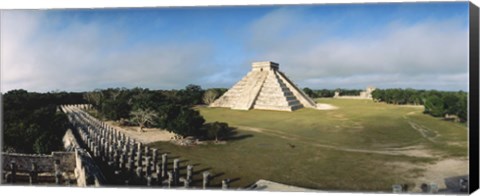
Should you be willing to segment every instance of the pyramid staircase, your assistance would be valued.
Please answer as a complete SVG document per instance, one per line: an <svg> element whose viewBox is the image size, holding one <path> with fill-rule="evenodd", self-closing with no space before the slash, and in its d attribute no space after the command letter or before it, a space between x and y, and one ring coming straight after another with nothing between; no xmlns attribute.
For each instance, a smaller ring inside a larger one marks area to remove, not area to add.
<svg viewBox="0 0 480 196"><path fill-rule="evenodd" d="M305 107L316 107L316 103L307 96L304 92L299 89L282 73L278 69L278 64L271 62L257 62L252 64L252 70L243 78L222 96L212 103L209 107L226 107L238 110L263 109L266 110L293 111Z"/></svg>

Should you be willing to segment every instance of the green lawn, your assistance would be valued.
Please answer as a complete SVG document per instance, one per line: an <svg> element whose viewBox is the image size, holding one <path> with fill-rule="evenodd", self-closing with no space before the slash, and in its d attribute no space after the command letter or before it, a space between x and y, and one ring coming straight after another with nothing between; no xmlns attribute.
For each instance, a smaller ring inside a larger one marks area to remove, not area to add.
<svg viewBox="0 0 480 196"><path fill-rule="evenodd" d="M235 179L231 186L244 187L260 179L265 179L303 187L328 190L391 190L391 185L397 183L411 183L410 179L421 174L422 170L417 168L406 171L399 169L393 164L386 163L422 164L429 163L445 157L467 156L467 129L465 125L445 121L422 114L423 108L391 105L365 100L321 99L317 102L332 104L340 109L327 111L308 109L301 109L294 112L282 112L257 110L239 111L221 108L196 107L208 122L219 121L226 122L235 129L236 135L225 144L211 144L188 147L177 146L167 142L159 142L150 144L185 160L190 164L195 164L195 170L209 170L216 175L213 183L218 184L220 180L227 178ZM389 149L411 147L419 146L434 153L435 157L424 157L388 154ZM369 153L369 151L378 151L387 153Z"/></svg>

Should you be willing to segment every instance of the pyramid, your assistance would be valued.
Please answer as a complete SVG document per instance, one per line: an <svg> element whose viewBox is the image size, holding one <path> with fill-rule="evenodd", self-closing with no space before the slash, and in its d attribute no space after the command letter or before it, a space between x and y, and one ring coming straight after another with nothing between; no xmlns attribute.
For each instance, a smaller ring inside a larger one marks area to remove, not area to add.
<svg viewBox="0 0 480 196"><path fill-rule="evenodd" d="M316 103L286 77L286 75L279 70L279 64L269 61L264 62L256 62L252 63L252 70L230 89L219 98L209 105L212 107L225 107L237 110L261 109L266 110L291 111L305 107L314 108L316 107Z"/></svg>

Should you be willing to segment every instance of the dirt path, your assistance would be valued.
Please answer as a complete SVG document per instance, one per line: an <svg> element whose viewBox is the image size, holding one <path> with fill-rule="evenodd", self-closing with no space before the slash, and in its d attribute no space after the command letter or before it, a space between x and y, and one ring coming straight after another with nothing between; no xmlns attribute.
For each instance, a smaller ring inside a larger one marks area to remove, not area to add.
<svg viewBox="0 0 480 196"><path fill-rule="evenodd" d="M424 138L428 140L433 143L437 143L436 142L435 138L439 137L440 135L437 131L431 130L414 122L411 121L408 116L415 114L417 112L410 112L405 115L402 116L414 130L418 131L422 136Z"/></svg>
<svg viewBox="0 0 480 196"><path fill-rule="evenodd" d="M156 128L143 128L144 132L138 132L138 127L122 127L115 125L112 121L108 121L104 123L106 123L120 131L126 135L145 144L160 141L169 141L176 135L165 130L163 130Z"/></svg>

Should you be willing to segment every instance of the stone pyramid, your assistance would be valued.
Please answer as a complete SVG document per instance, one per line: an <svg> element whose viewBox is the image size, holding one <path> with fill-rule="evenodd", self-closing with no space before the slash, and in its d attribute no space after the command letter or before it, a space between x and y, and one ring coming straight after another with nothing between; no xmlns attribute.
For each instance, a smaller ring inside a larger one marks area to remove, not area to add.
<svg viewBox="0 0 480 196"><path fill-rule="evenodd" d="M256 62L252 63L252 70L236 84L223 95L212 103L209 107L227 107L233 109L240 110L261 109L268 110L291 111L305 107L316 108L316 103L301 90L292 83L283 73L279 71L279 64L268 61L266 62Z"/></svg>

